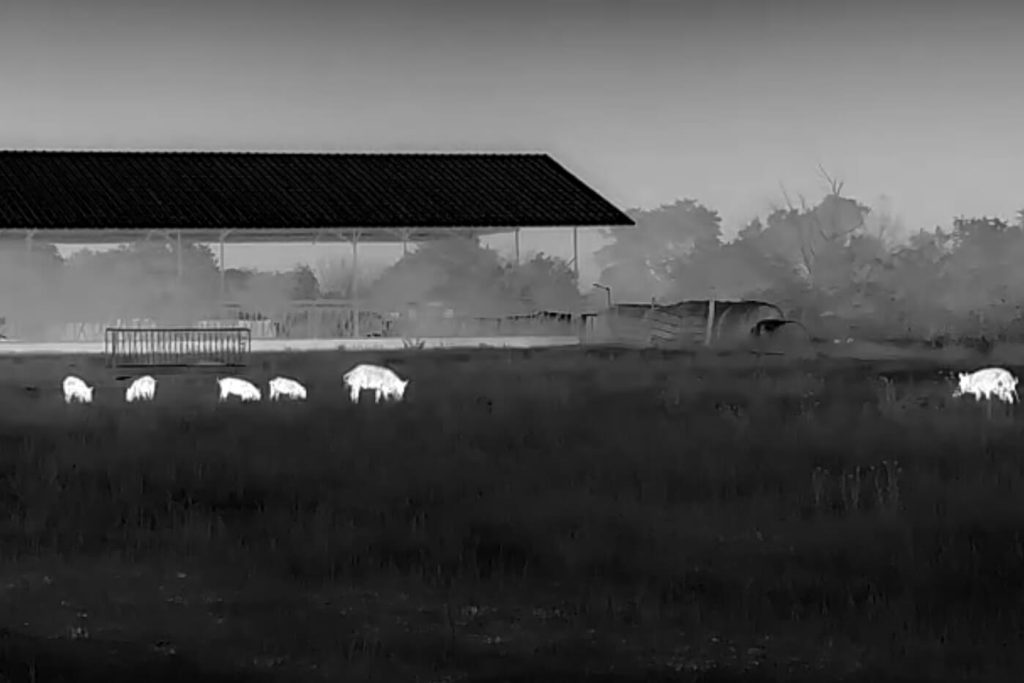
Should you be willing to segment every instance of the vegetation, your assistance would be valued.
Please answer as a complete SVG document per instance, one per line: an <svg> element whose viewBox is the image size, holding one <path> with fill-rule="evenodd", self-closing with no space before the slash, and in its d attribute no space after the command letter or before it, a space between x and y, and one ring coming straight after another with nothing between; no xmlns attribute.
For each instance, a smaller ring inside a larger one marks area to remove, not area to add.
<svg viewBox="0 0 1024 683"><path fill-rule="evenodd" d="M10 240L0 243L0 332L23 341L58 337L65 324L72 321L104 323L135 318L156 320L166 325L183 325L221 317L221 278L213 251L208 244L183 242L180 269L176 242L143 241L104 251L80 250L64 260L53 244L35 244L29 259L21 242ZM408 305L441 302L467 315L494 316L547 310L578 311L582 300L571 268L562 260L539 254L519 265L503 261L494 250L483 248L477 239L455 238L422 246L374 276L364 273L355 285L364 305L384 312L405 310ZM284 274L228 267L224 275L224 300L239 304L247 317L275 316L292 301L353 296L351 271L325 263L317 272L302 263Z"/></svg>
<svg viewBox="0 0 1024 683"><path fill-rule="evenodd" d="M405 403L383 406L347 404L335 354L280 355L257 362L244 376L262 382L279 373L294 376L311 391L307 404L217 405L213 375L162 376L154 405L123 405L121 384L88 360L4 360L0 423L0 498L5 514L2 549L8 621L21 634L0 661L0 673L19 682L63 661L100 661L112 641L134 642L140 661L209 671L250 670L291 680L444 680L582 680L584 669L607 680L791 680L1006 679L1022 665L1020 602L1024 588L1022 422L949 397L952 366L932 360L875 362L757 356L554 349L550 350L346 354L344 364L383 360L412 381ZM95 405L64 406L56 386L68 370L98 384ZM55 634L76 640L32 642Z"/></svg>
<svg viewBox="0 0 1024 683"><path fill-rule="evenodd" d="M638 227L608 230L611 243L597 252L602 283L611 287L618 302L673 301L688 299L760 299L776 304L821 337L887 340L981 338L1000 340L1021 338L1024 289L1018 286L1018 264L1024 245L1024 211L1011 223L995 217L956 217L950 227L908 232L883 207L871 208L844 194L843 184L821 170L829 188L823 199L812 207L801 197L798 205L789 199L763 219L755 218L728 243L723 239L719 214L691 198L650 210L630 212ZM605 293L595 292L592 298L596 304Z"/></svg>
<svg viewBox="0 0 1024 683"><path fill-rule="evenodd" d="M881 205L870 208L845 192L844 185L820 169L827 186L824 197L816 204L789 198L766 215L754 217L733 239L725 241L719 213L691 198L651 209L629 211L637 226L607 230L608 244L597 252L601 284L610 287L615 303L674 302L689 299L759 299L776 304L816 335L827 338L964 340L1020 340L1024 329L1024 288L1018 286L1018 264L1024 254L1024 211L1011 221L993 217L955 217L950 225L909 231ZM104 252L80 251L66 260L46 242L34 243L29 259L20 240L0 248L0 313L8 336L24 339L46 336L48 327L68 320L102 321L140 317L175 325L218 316L221 281L210 245L183 242L179 269L177 242L155 239ZM381 311L400 311L410 305L438 303L463 315L490 317L546 310L573 311L604 308L607 292L576 281L573 269L562 259L540 253L521 264L512 264L474 238L453 238L410 247L408 254L380 272L363 272L356 287L363 304ZM224 283L226 299L241 304L247 316L275 316L294 299L343 298L353 295L351 272L334 261L315 270L303 264L284 274L228 269Z"/></svg>

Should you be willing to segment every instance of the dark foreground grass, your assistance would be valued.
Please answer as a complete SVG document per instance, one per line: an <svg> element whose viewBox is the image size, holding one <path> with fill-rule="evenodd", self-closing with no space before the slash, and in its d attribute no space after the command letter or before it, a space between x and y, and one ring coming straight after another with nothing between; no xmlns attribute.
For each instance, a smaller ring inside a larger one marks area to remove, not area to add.
<svg viewBox="0 0 1024 683"><path fill-rule="evenodd" d="M952 400L938 366L902 360L884 363L555 350L370 355L304 354L258 361L246 376L262 381L281 371L308 384L311 400L304 404L216 406L213 375L163 377L154 405L121 404L122 385L83 360L73 368L54 360L10 364L0 394L0 542L6 635L0 637L0 673L14 680L56 680L65 665L100 680L198 680L239 680L238 675L310 680L587 680L1005 680L1024 665L1024 420ZM381 358L413 380L405 404L382 406L348 404L339 377L354 362ZM98 384L96 405L63 406L55 387L67 370Z"/></svg>

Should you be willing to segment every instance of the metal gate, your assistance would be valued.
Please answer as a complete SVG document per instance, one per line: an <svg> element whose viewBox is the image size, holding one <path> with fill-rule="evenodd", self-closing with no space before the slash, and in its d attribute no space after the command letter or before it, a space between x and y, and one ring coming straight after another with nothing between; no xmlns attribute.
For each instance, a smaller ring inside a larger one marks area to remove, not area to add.
<svg viewBox="0 0 1024 683"><path fill-rule="evenodd" d="M251 349L251 331L246 328L106 328L105 333L105 350L108 366L185 366L208 365L241 366L246 365Z"/></svg>

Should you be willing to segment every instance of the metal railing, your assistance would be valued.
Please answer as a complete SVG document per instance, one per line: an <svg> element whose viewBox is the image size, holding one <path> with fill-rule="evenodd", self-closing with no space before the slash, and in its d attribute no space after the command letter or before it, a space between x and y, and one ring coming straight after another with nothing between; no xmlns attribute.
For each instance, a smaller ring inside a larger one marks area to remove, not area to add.
<svg viewBox="0 0 1024 683"><path fill-rule="evenodd" d="M105 333L105 350L108 367L140 366L185 366L208 365L245 366L251 351L251 330L243 327L229 328L106 328Z"/></svg>

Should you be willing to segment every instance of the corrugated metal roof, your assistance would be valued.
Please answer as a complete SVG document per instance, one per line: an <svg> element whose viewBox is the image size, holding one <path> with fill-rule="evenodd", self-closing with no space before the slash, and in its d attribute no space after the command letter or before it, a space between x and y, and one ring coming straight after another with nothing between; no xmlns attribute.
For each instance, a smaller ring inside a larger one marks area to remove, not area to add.
<svg viewBox="0 0 1024 683"><path fill-rule="evenodd" d="M502 228L561 226L634 225L632 220L546 154L392 153L308 153L113 151L0 151L0 229L72 230L77 229L205 229L432 228L459 227Z"/></svg>

